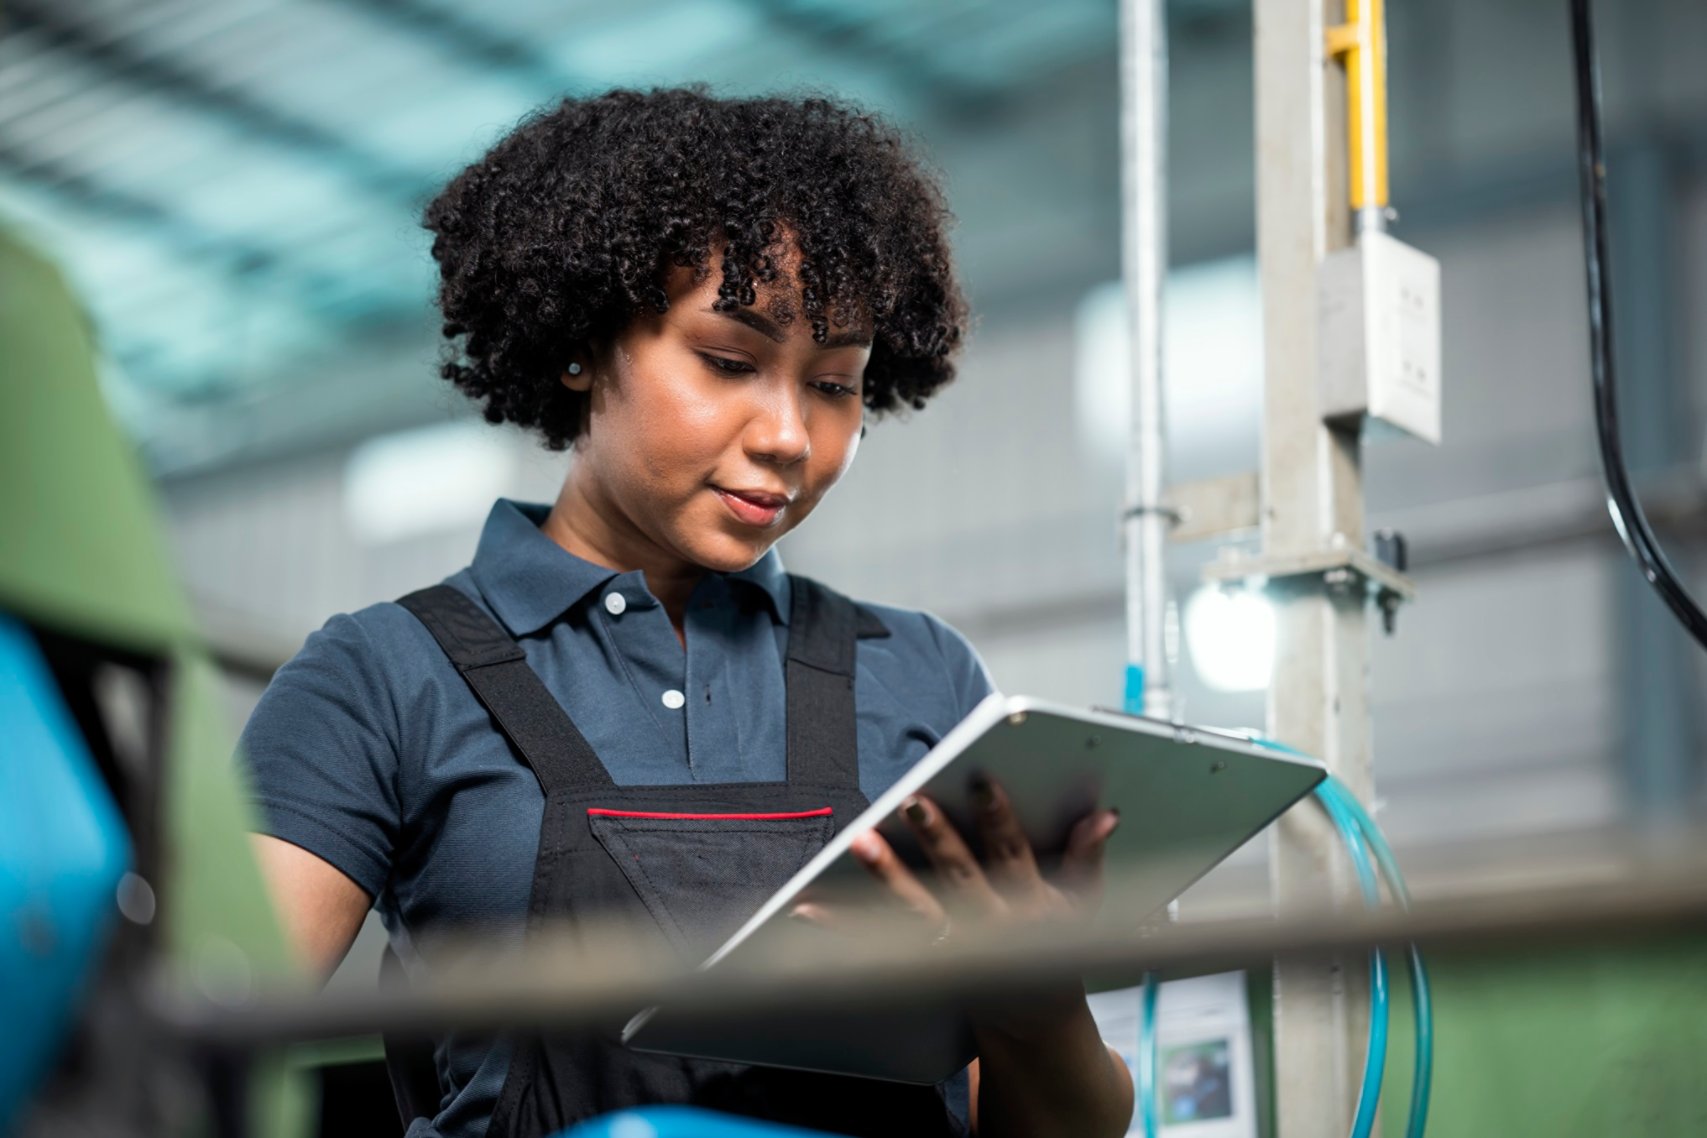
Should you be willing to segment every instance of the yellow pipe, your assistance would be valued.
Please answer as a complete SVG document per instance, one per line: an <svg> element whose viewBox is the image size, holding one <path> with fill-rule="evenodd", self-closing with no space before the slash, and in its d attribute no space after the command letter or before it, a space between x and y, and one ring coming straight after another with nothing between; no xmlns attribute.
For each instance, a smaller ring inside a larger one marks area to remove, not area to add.
<svg viewBox="0 0 1707 1138"><path fill-rule="evenodd" d="M1389 205L1386 94L1386 44L1383 0L1346 0L1346 23L1326 29L1326 49L1330 57L1343 57L1348 86L1350 204L1354 212L1370 208L1384 210Z"/></svg>

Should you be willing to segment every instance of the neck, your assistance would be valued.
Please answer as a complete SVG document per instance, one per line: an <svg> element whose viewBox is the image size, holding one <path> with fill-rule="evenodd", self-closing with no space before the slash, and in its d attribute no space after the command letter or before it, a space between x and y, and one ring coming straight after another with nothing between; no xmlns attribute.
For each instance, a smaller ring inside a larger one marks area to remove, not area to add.
<svg viewBox="0 0 1707 1138"><path fill-rule="evenodd" d="M572 555L621 572L642 571L649 591L660 601L680 637L683 633L686 607L695 587L705 574L704 568L664 551L583 478L577 477L578 463L570 470L541 529L549 537Z"/></svg>

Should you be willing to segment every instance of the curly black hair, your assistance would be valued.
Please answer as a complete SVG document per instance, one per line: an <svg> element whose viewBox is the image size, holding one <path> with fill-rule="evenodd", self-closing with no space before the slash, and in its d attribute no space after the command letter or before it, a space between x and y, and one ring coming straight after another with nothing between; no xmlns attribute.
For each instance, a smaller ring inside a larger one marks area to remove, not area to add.
<svg viewBox="0 0 1707 1138"><path fill-rule="evenodd" d="M719 308L753 305L756 283L777 280L780 258L793 246L801 303L816 340L859 317L871 319L874 341L864 381L864 404L874 412L917 407L951 378L969 314L951 264L944 196L895 128L873 115L827 98L719 98L693 88L615 90L592 98L572 98L533 114L451 182L424 211L441 280L438 298L449 346L440 372L470 398L483 402L486 419L537 429L551 449L565 449L579 433L585 397L558 382L567 359L578 347L611 339L645 308L666 310L665 277L675 265L706 278L714 250L723 249Z"/></svg>

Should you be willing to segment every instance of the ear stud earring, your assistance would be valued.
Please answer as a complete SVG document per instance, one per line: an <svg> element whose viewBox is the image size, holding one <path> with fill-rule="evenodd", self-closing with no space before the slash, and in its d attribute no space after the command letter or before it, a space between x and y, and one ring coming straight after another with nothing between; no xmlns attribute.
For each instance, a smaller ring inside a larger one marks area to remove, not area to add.
<svg viewBox="0 0 1707 1138"><path fill-rule="evenodd" d="M577 362L570 362L567 367L568 374L572 376L578 376L582 371L582 365Z"/></svg>

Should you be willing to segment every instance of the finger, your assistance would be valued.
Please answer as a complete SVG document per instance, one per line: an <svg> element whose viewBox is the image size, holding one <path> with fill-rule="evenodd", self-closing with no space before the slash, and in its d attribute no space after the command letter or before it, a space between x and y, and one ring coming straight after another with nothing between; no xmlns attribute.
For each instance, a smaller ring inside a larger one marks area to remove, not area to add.
<svg viewBox="0 0 1707 1138"><path fill-rule="evenodd" d="M789 923L810 931L807 935L818 934L831 936L843 944L875 944L892 943L896 935L915 937L922 943L929 943L942 936L948 925L947 917L942 915L916 914L904 906L897 912L885 912L885 920L873 921L870 909L844 904L828 904L804 900L788 910Z"/></svg>
<svg viewBox="0 0 1707 1138"><path fill-rule="evenodd" d="M849 927L845 909L814 902L802 902L792 907L787 914L793 920L828 931L843 931Z"/></svg>
<svg viewBox="0 0 1707 1138"><path fill-rule="evenodd" d="M901 815L913 832L934 868L946 896L958 902L987 913L1000 912L1006 907L989 882L973 853L936 804L923 796L909 798L902 804Z"/></svg>
<svg viewBox="0 0 1707 1138"><path fill-rule="evenodd" d="M852 840L850 850L894 900L926 921L932 929L942 926L946 919L946 914L940 902L900 859L889 844L875 831L865 831Z"/></svg>
<svg viewBox="0 0 1707 1138"><path fill-rule="evenodd" d="M1108 839L1119 825L1119 810L1111 808L1092 812L1076 823L1070 834L1062 859L1058 884L1063 891L1082 897L1094 897L1101 893L1104 856Z"/></svg>
<svg viewBox="0 0 1707 1138"><path fill-rule="evenodd" d="M1045 887L1029 840L1003 787L997 782L979 776L972 782L972 798L976 812L976 822L984 852L983 867L995 887L1011 893L1024 894Z"/></svg>

